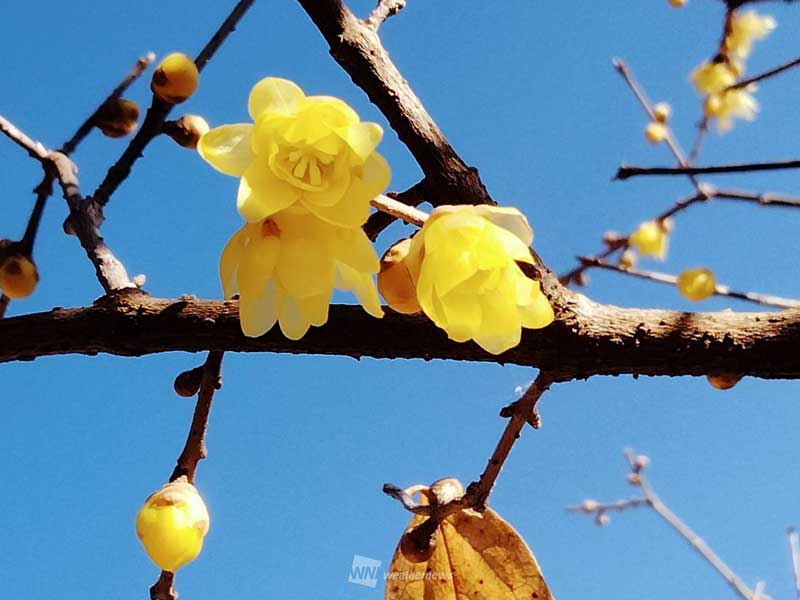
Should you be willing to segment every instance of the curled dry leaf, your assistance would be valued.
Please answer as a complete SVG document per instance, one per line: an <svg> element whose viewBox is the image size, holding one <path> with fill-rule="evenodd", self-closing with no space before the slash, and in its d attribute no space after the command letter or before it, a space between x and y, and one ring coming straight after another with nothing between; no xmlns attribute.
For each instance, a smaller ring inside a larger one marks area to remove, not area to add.
<svg viewBox="0 0 800 600"><path fill-rule="evenodd" d="M439 524L434 533L433 552L427 560L420 562L411 562L404 555L399 544L394 554L387 578L385 600L551 600L552 596L544 580L536 560L525 542L513 528L494 511L488 508L482 513L472 510L462 510L451 515ZM428 516L416 515L405 531L417 528L427 520Z"/></svg>

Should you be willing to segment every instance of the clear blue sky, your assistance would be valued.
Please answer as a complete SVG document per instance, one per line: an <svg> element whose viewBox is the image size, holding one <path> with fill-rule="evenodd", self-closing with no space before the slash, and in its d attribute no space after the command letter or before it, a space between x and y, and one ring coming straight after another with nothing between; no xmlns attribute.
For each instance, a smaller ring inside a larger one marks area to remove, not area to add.
<svg viewBox="0 0 800 600"><path fill-rule="evenodd" d="M451 475L468 482L480 473L504 425L496 414L535 373L523 368L441 362L360 360L330 357L229 354L225 359L225 385L215 401L208 441L210 457L199 466L198 485L211 511L211 530L201 557L177 575L181 598L253 597L379 600L382 592L346 582L354 553L388 562L409 515L379 491L386 480L403 486ZM610 66L612 56L625 57L653 97L673 103L677 134L687 145L700 107L686 75L718 42L722 2L693 0L680 11L661 1L450 3L410 0L409 7L380 30L393 58L458 151L479 170L496 200L524 210L534 227L538 252L558 271L571 267L574 254L597 251L604 229L629 230L690 191L684 180L609 181L619 161L667 165L669 155L643 142L644 116ZM557 598L732 598L732 591L678 538L647 510L615 516L610 527L599 530L588 518L565 515L564 506L587 497L612 500L635 492L624 481L623 447L631 446L652 456L651 480L674 510L688 521L750 585L763 578L774 598L792 598L791 571L784 529L800 522L797 434L800 383L745 380L727 394L711 389L703 378L597 378L555 388L542 404L543 430L525 432L506 465L490 503L529 541ZM171 392L174 375L201 362L202 356L177 353L144 358L58 357L2 366L0 429L0 580L6 597L78 599L93 596L144 598L157 575L133 532L134 515L145 497L165 481L183 444L194 403ZM3 10L1 113L51 147L63 141L145 50L197 52L235 2L218 0L113 2L9 2ZM223 244L240 223L234 208L236 181L213 172L193 153L159 138L109 204L104 234L132 274L145 273L152 295L220 297L216 263ZM392 189L403 189L420 179L418 168L377 111L328 55L320 35L296 3L259 1L204 74L199 92L181 109L202 114L214 125L246 119L246 95L254 82L269 74L293 79L309 92L340 96L387 129L381 149L393 167ZM701 265L713 268L721 281L740 288L800 297L796 252L797 212L721 203L696 208L679 217L665 271ZM66 206L58 197L48 205L36 250L42 281L34 298L11 305L10 314L89 304L101 291L78 243L60 232ZM762 114L755 124L738 124L727 137L711 136L702 162L796 157L798 72L761 85ZM1 237L18 236L24 228L40 169L9 142L0 140ZM750 310L748 305L716 299L691 307L671 289L595 272L586 293L600 301L630 306ZM758 6L778 18L779 27L768 41L757 45L749 70L757 72L796 55L800 13L777 2ZM75 155L84 189L90 192L126 144L93 135ZM797 172L724 179L729 185L800 194ZM129 97L148 102L147 82L139 82ZM381 238L381 248L403 233L399 225ZM373 2L361 0L352 7L364 16Z"/></svg>

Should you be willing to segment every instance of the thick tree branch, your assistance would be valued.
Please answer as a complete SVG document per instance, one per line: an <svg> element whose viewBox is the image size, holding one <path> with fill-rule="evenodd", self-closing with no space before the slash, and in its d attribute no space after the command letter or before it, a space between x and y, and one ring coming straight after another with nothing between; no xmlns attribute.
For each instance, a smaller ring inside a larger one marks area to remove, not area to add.
<svg viewBox="0 0 800 600"><path fill-rule="evenodd" d="M0 363L51 355L107 353L124 356L137 356L168 351L200 352L206 350L334 355L355 357L443 359L509 363L541 368L560 378L631 374L676 376L728 372L764 378L800 379L800 310L771 313L686 313L663 310L629 309L597 304L579 294L567 293L559 307L556 322L543 330L524 330L521 345L497 357L486 353L473 343L455 343L423 316L403 316L388 310L383 319L373 319L356 306L331 306L329 322L295 342L285 339L277 328L258 339L242 336L236 302L202 301L189 297L171 300L151 298L139 290L124 290L84 308L63 309L0 320Z"/></svg>
<svg viewBox="0 0 800 600"><path fill-rule="evenodd" d="M391 60L374 30L354 16L340 0L298 0L328 42L331 54L385 116L392 127L417 161L425 176L427 189L432 195L427 199L434 204L472 204L493 203L475 168L469 166L460 158Z"/></svg>

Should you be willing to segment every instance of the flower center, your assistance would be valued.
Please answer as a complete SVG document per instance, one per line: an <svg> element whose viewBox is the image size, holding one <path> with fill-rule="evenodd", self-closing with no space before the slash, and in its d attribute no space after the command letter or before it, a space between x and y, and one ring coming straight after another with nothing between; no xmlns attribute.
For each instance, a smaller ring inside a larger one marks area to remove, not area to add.
<svg viewBox="0 0 800 600"><path fill-rule="evenodd" d="M274 168L283 179L304 190L317 191L327 188L329 172L332 168L334 157L311 146L288 146L279 148L273 164Z"/></svg>
<svg viewBox="0 0 800 600"><path fill-rule="evenodd" d="M261 235L266 238L267 237L280 237L281 232L278 224L274 221L270 219L265 219L261 224Z"/></svg>

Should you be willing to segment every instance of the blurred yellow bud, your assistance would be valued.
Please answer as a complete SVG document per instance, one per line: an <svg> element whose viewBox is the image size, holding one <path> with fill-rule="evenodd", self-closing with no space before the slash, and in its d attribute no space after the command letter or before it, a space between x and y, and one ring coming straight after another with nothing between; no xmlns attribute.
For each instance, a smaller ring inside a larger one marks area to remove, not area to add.
<svg viewBox="0 0 800 600"><path fill-rule="evenodd" d="M679 8L684 6L687 2L687 0L668 0L670 5L671 6L675 8Z"/></svg>
<svg viewBox="0 0 800 600"><path fill-rule="evenodd" d="M30 296L33 292L38 284L39 278L38 272L35 264L30 257L15 254L8 257L4 260L0 266L0 289L7 296L12 299L21 299Z"/></svg>
<svg viewBox="0 0 800 600"><path fill-rule="evenodd" d="M105 102L98 110L95 116L95 124L106 137L117 138L123 137L132 133L136 130L140 113L139 105L134 101L122 98L115 98Z"/></svg>
<svg viewBox="0 0 800 600"><path fill-rule="evenodd" d="M205 505L196 488L183 477L175 481L169 483L146 499L136 518L136 532L143 544L148 555L155 564L163 570L173 572L195 559L202 549L203 540L209 529L209 516Z"/></svg>
<svg viewBox="0 0 800 600"><path fill-rule="evenodd" d="M636 254L628 248L621 255L618 262L618 266L624 269L629 269L635 266L636 262Z"/></svg>
<svg viewBox="0 0 800 600"><path fill-rule="evenodd" d="M672 111L671 107L668 103L664 102L658 102L653 108L653 112L656 122L666 123L669 119Z"/></svg>
<svg viewBox="0 0 800 600"><path fill-rule="evenodd" d="M716 283L713 273L709 269L703 268L697 268L695 269L687 269L680 274L677 281L677 286L680 293L687 299L691 301L701 301L713 295L715 291Z"/></svg>
<svg viewBox="0 0 800 600"><path fill-rule="evenodd" d="M717 374L708 374L707 379L711 386L717 389L722 390L730 389L733 387L742 379L743 375L734 373L719 373Z"/></svg>
<svg viewBox="0 0 800 600"><path fill-rule="evenodd" d="M182 147L192 149L196 149L200 137L210 130L209 125L201 116L188 114L183 116L179 119L175 121L168 121L163 124L163 132L171 138Z"/></svg>
<svg viewBox="0 0 800 600"><path fill-rule="evenodd" d="M699 93L705 95L718 93L735 84L738 75L737 70L737 66L725 61L721 62L706 62L696 68L691 74L690 78Z"/></svg>
<svg viewBox="0 0 800 600"><path fill-rule="evenodd" d="M629 242L638 252L644 256L651 256L660 260L664 259L667 251L668 233L663 223L654 221L647 221L640 224L636 231L629 238Z"/></svg>
<svg viewBox="0 0 800 600"><path fill-rule="evenodd" d="M415 314L423 311L417 300L416 287L407 265L404 260L408 254L412 243L411 238L406 238L396 243L388 249L381 259L380 270L378 277L378 289L380 293L392 309L403 314Z"/></svg>
<svg viewBox="0 0 800 600"><path fill-rule="evenodd" d="M652 143L658 143L664 141L668 134L668 129L664 123L657 121L649 122L645 129L645 138Z"/></svg>
<svg viewBox="0 0 800 600"><path fill-rule="evenodd" d="M199 72L193 60L184 53L173 53L164 58L154 73L151 82L151 89L156 96L167 103L176 104L186 101L195 91L198 85L199 77Z"/></svg>

